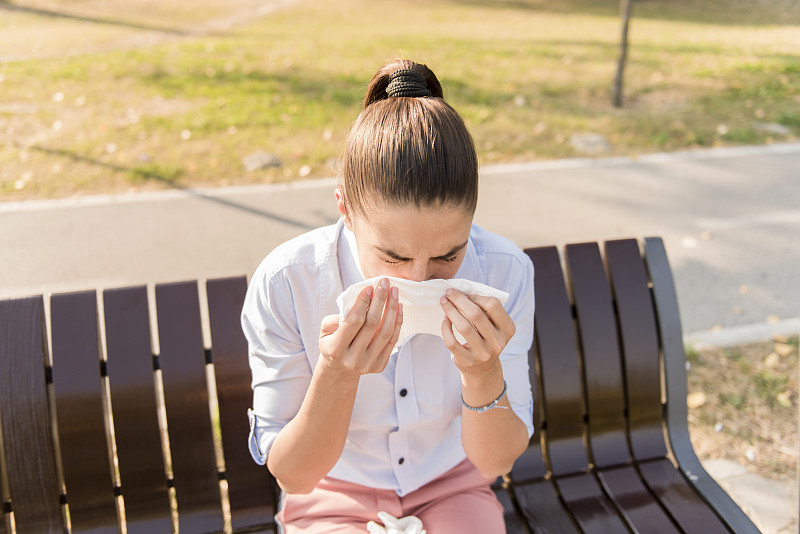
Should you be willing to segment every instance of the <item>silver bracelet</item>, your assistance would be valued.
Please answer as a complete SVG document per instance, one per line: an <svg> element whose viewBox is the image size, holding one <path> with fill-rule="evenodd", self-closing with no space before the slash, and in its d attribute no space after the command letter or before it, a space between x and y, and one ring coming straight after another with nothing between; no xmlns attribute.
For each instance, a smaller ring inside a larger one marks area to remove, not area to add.
<svg viewBox="0 0 800 534"><path fill-rule="evenodd" d="M462 393L461 399L462 405L466 408L472 411L479 413L483 413L488 411L497 406L497 405L505 396L507 392L507 384L504 379L504 387L502 393L493 401L489 404L482 407L473 407L467 404L464 400Z"/></svg>

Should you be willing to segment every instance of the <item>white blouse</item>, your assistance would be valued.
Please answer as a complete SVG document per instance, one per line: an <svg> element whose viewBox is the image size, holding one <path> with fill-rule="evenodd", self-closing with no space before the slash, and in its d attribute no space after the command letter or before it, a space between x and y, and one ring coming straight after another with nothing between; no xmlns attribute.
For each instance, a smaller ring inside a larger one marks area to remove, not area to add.
<svg viewBox="0 0 800 534"><path fill-rule="evenodd" d="M259 265L250 283L242 313L242 326L248 342L254 397L250 418L249 450L257 463L264 465L272 443L284 425L296 415L307 391L319 354L319 327L324 316L338 313L336 298L345 288L364 279L359 266L353 235L340 220L337 224L313 230L276 247ZM392 489L403 497L460 463L466 456L461 443L461 378L441 337L418 333L396 347L383 373L361 376L344 451L327 476L379 489ZM533 432L532 414L533 406L528 371L528 351L532 343L534 307L533 266L529 258L510 241L473 224L463 263L456 276L488 285L511 294L505 308L516 324L516 333L500 357L512 410L526 425L530 437Z"/></svg>

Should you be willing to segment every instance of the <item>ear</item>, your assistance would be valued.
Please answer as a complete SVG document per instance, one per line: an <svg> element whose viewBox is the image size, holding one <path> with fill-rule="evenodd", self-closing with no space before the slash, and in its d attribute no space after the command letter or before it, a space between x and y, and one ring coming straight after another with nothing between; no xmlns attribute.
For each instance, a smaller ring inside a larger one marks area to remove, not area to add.
<svg viewBox="0 0 800 534"><path fill-rule="evenodd" d="M342 192L339 188L336 188L334 194L336 199L337 205L338 210L347 228L352 231L352 225L347 207L345 203L344 196Z"/></svg>

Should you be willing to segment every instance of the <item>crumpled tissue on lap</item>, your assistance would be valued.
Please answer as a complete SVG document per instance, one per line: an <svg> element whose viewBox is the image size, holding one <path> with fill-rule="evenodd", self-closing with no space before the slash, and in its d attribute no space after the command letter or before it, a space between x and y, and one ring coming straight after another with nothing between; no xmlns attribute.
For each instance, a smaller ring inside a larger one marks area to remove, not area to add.
<svg viewBox="0 0 800 534"><path fill-rule="evenodd" d="M388 279L391 285L399 289L399 302L403 304L403 323L398 341L398 345L412 335L423 333L431 334L441 337L441 328L444 317L444 312L441 307L440 300L449 288L457 289L468 295L477 295L495 297L505 306L510 294L480 283L464 279L437 279L419 282L387 276L377 276L352 285L336 298L341 320L348 314L361 290L369 286L375 287L381 279ZM466 343L462 335L454 328L455 337L461 344Z"/></svg>
<svg viewBox="0 0 800 534"><path fill-rule="evenodd" d="M386 512L377 512L378 518L383 522L382 526L371 520L367 525L367 531L371 534L426 534L420 519L415 516L409 516L401 518L397 518Z"/></svg>

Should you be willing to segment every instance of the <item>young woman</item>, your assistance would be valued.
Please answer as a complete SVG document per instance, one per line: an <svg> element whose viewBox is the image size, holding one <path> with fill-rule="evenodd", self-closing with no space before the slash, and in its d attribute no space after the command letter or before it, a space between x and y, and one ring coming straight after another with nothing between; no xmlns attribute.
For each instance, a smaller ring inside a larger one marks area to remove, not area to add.
<svg viewBox="0 0 800 534"><path fill-rule="evenodd" d="M335 198L341 217L337 224L312 231L277 247L261 264L251 280L241 319L249 344L254 394L249 447L256 462L266 464L285 492L278 520L286 532L363 533L380 510L398 517L416 515L430 534L505 533L502 510L489 486L525 449L532 432L532 403L526 356L532 340L534 305L532 263L513 243L472 224L478 193L478 167L474 144L461 118L443 99L441 84L426 66L405 60L394 60L380 69L369 85L363 109L349 135L342 158ZM351 311L340 321L335 298L351 285L378 275L418 281L461 278L489 285L510 294L505 307L495 298L470 295L450 289L440 302L444 313L441 337L420 333L397 344L404 314L397 289L386 279L361 291ZM463 336L463 344L455 338L454 328Z"/></svg>

